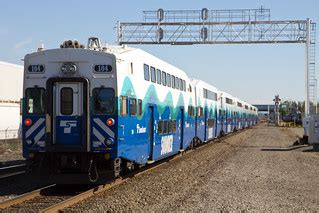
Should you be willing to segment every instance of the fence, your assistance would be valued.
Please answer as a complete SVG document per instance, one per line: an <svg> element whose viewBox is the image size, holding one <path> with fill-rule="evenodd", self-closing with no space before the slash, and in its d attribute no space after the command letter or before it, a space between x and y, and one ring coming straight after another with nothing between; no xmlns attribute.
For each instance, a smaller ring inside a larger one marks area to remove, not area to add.
<svg viewBox="0 0 319 213"><path fill-rule="evenodd" d="M6 129L4 130L0 130L0 140L14 139L21 138L20 130L18 129Z"/></svg>

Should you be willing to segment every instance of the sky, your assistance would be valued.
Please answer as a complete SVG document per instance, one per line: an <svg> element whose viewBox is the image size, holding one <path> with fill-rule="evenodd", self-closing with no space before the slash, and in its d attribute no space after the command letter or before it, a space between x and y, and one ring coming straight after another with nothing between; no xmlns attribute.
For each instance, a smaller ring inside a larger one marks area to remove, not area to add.
<svg viewBox="0 0 319 213"><path fill-rule="evenodd" d="M99 0L93 1L57 0L53 1L43 0L31 0L27 1L12 0L8 1L0 1L0 61L21 64L25 54L33 52L43 43L46 49L57 48L66 39L76 39L85 44L90 36L97 36L104 42L111 44L116 44L116 21L131 22L142 21L144 10L156 10L161 8L165 10L184 9L199 10L203 8L214 9L257 9L261 6L271 10L271 20L303 20L310 17L314 22L319 22L319 0L230 0L217 1L207 0L123 0L113 1ZM273 44L271 45L203 45L181 46L159 45L134 45L134 47L142 49L170 63L183 70L191 77L204 80L218 88L252 104L271 103L277 93L285 100L303 101L305 96L304 84L305 60L305 48L303 44Z"/></svg>

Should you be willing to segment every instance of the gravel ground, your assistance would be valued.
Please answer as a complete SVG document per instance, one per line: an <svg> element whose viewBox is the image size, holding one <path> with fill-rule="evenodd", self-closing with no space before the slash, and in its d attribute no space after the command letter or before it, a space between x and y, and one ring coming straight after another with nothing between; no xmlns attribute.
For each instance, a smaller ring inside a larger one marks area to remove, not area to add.
<svg viewBox="0 0 319 213"><path fill-rule="evenodd" d="M10 164L10 162L12 162L24 160L24 159L22 155L22 147L21 140L17 139L12 139L10 140L0 140L0 166L4 166Z"/></svg>
<svg viewBox="0 0 319 213"><path fill-rule="evenodd" d="M0 202L16 197L22 194L42 187L48 184L37 183L25 174L20 174L22 175L6 178L0 179ZM12 165L20 164L25 162L22 153L22 149L21 140L15 139L9 140L0 140L0 167L4 167Z"/></svg>
<svg viewBox="0 0 319 213"><path fill-rule="evenodd" d="M212 143L204 148L196 150L190 154L129 180L125 183L106 192L86 200L66 210L66 212L88 211L93 212L98 211L102 212L111 211L188 211L240 211L244 210L257 211L319 211L319 172L318 168L319 162L319 153L312 152L310 147L304 147L297 149L286 149L303 133L301 128L278 128L261 125L228 138L219 143Z"/></svg>
<svg viewBox="0 0 319 213"><path fill-rule="evenodd" d="M31 179L31 178L24 174L21 175L8 178L0 179L0 202L2 202L6 200L11 199L20 195L43 187L49 185L42 183L38 183Z"/></svg>

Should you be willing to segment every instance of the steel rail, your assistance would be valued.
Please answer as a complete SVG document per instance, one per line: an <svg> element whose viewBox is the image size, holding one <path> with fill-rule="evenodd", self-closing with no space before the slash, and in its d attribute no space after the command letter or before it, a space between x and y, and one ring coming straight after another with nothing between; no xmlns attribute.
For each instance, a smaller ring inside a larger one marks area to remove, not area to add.
<svg viewBox="0 0 319 213"><path fill-rule="evenodd" d="M14 165L2 167L0 167L0 179L9 177L18 175L23 174L26 172L26 166L28 165L24 164L17 164L19 165Z"/></svg>
<svg viewBox="0 0 319 213"><path fill-rule="evenodd" d="M7 200L1 203L0 204L0 209L5 209L14 205L19 204L32 199L41 195L41 193L45 191L53 188L57 184L53 184L48 186L26 193L12 199Z"/></svg>
<svg viewBox="0 0 319 213"><path fill-rule="evenodd" d="M220 142L230 137L243 132L251 128L246 128L239 131L233 132L226 135L224 137L211 139L210 141L202 143L198 146L193 149L186 150L166 159L161 160L145 166L138 170L134 171L123 177L108 182L104 184L100 185L71 197L61 202L57 203L42 210L39 212L58 212L84 200L97 194L99 194L112 188L120 185L126 182L132 178L143 174L151 171L167 163L178 159L184 156L188 156L191 153L195 151L200 150L207 146L212 145L215 143ZM0 203L0 210L8 208L14 205L19 204L43 195L45 191L49 190L56 186L56 184L53 184L24 194L23 194L15 198Z"/></svg>
<svg viewBox="0 0 319 213"><path fill-rule="evenodd" d="M105 184L100 185L84 192L65 200L61 202L51 206L41 211L41 212L46 213L60 212L64 209L74 205L88 198L106 191L116 186L118 186L124 183L133 177L136 177L162 166L167 163L178 159L186 155L186 156L195 151L202 149L207 146L215 143L220 142L230 137L243 132L251 128L246 128L239 131L233 132L228 134L221 138L215 138L207 142L201 144L194 149L186 150L182 152L167 159L162 160L146 166L141 168L141 169L133 172L129 174L122 178L116 179Z"/></svg>

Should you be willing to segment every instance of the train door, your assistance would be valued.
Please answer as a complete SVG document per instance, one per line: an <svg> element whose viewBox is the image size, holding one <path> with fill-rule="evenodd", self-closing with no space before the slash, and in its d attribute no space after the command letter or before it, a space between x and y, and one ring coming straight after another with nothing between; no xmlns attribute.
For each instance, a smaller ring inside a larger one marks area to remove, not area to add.
<svg viewBox="0 0 319 213"><path fill-rule="evenodd" d="M149 141L149 145L150 149L149 154L149 160L153 160L153 155L154 139L154 108L155 107L151 106L149 108L149 132L148 130L149 135L148 137Z"/></svg>
<svg viewBox="0 0 319 213"><path fill-rule="evenodd" d="M235 110L233 113L234 117L233 121L234 123L233 129L234 131L238 129L238 114Z"/></svg>
<svg viewBox="0 0 319 213"><path fill-rule="evenodd" d="M215 108L214 119L214 137L218 137L219 133L218 122L218 115L217 108Z"/></svg>
<svg viewBox="0 0 319 213"><path fill-rule="evenodd" d="M183 141L184 137L184 109L181 109L181 113L180 128L180 150L183 150L183 145L184 139Z"/></svg>
<svg viewBox="0 0 319 213"><path fill-rule="evenodd" d="M82 146L86 136L82 133L86 131L82 129L85 121L83 113L83 83L77 82L68 83L66 82L56 82L53 87L53 144L60 145L78 146Z"/></svg>
<svg viewBox="0 0 319 213"><path fill-rule="evenodd" d="M208 118L208 112L207 108L205 108L204 113L204 141L207 141L208 140L207 133L208 135L208 130L207 132L208 128L207 122Z"/></svg>

